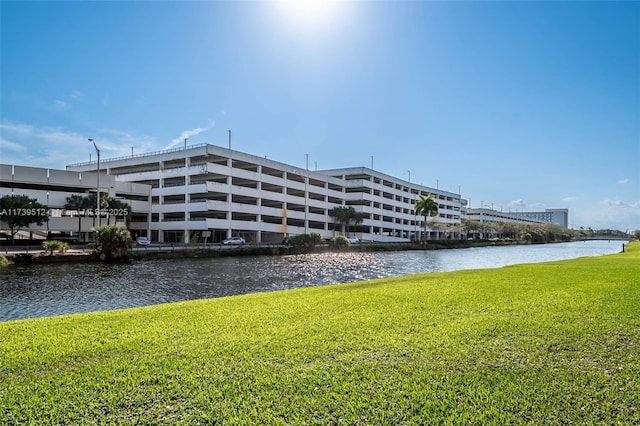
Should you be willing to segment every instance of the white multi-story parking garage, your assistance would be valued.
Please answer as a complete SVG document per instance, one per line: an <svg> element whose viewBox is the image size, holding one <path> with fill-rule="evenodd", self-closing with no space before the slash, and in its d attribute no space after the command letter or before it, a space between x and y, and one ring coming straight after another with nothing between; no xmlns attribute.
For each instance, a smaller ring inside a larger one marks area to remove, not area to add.
<svg viewBox="0 0 640 426"><path fill-rule="evenodd" d="M479 209L468 209L464 211L463 218L479 222L496 222L519 223L551 223L559 225L568 229L568 221L569 209L547 209L543 212L504 212L486 208Z"/></svg>
<svg viewBox="0 0 640 426"><path fill-rule="evenodd" d="M163 242L217 241L232 236L240 236L257 243L281 242L285 236L317 232L325 239L338 235L341 228L329 214L334 207L352 207L364 216L364 221L350 227L350 232L365 241L390 242L408 241L421 230L422 218L414 214L414 204L420 195L434 195L439 205L439 228L431 230L431 237L439 238L441 226L460 224L462 208L467 204L458 194L411 183L365 167L313 171L265 158L209 144L203 144L176 149L100 161L100 170L122 181L151 185L151 208L148 214L148 235L152 240ZM69 171L96 171L96 161L66 166Z"/></svg>

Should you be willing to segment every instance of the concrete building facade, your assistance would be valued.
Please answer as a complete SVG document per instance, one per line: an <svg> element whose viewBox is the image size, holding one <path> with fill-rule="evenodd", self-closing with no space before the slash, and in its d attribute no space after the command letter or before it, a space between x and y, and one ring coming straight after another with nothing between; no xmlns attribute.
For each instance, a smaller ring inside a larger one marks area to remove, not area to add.
<svg viewBox="0 0 640 426"><path fill-rule="evenodd" d="M568 209L547 209L543 212L502 212L487 208L481 208L477 209L467 209L465 212L465 219L481 222L497 222L520 223L552 223L568 228Z"/></svg>
<svg viewBox="0 0 640 426"><path fill-rule="evenodd" d="M365 241L390 242L408 241L421 231L422 218L414 214L414 205L420 195L434 195L439 205L439 229L430 229L430 237L439 238L443 226L460 224L465 203L459 194L414 184L365 167L313 171L230 149L208 144L202 144L176 149L100 161L101 171L121 182L144 184L151 188L151 204L148 213L148 236L154 241L187 243L193 241L216 242L231 236L240 236L257 243L280 243L285 236L317 232L324 238L330 238L341 233L341 226L331 217L330 212L334 207L352 207L365 217L362 223L350 226L348 232ZM69 165L66 169L82 173L96 170L96 161Z"/></svg>
<svg viewBox="0 0 640 426"><path fill-rule="evenodd" d="M545 209L545 212L516 212L515 214L517 217L536 220L540 221L544 223L552 223L557 224L565 228L569 227L569 209Z"/></svg>
<svg viewBox="0 0 640 426"><path fill-rule="evenodd" d="M116 180L116 177L101 173L99 179L95 171L70 171L14 165L0 164L0 196L11 195L25 195L48 207L50 212L50 221L40 226L33 223L27 231L44 238L49 232L66 233L73 236L80 241L89 241L91 228L100 222L101 224L114 223L125 224L131 228L146 232L148 212L151 204L151 187L147 185ZM130 207L131 217L110 216L107 210L104 216L99 217L94 214L96 209L90 208L79 210L65 208L67 198L73 195L86 196L97 191L99 181L100 193L108 193L110 197L118 199ZM7 230L8 226L0 222L0 229Z"/></svg>

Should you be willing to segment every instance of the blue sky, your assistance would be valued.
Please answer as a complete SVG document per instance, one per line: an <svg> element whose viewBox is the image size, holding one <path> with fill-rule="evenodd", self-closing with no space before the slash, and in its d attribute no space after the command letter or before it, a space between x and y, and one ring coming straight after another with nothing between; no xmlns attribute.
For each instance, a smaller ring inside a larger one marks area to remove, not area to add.
<svg viewBox="0 0 640 426"><path fill-rule="evenodd" d="M308 153L310 169L371 165L385 173L461 194L476 208L482 204L506 211L570 208L570 227L640 229L640 2L399 2L335 2L91 1L1 1L0 162L62 169L69 163L87 161L94 150L87 138L95 138L105 158L159 150L187 144L210 143L227 146L227 129L232 129L232 148L303 167Z"/></svg>

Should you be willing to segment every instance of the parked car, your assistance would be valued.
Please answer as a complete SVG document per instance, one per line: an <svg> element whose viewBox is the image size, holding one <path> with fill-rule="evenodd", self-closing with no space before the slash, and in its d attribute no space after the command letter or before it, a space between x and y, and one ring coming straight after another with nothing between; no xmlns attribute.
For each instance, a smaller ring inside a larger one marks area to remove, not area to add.
<svg viewBox="0 0 640 426"><path fill-rule="evenodd" d="M136 241L137 245L146 246L150 244L151 242L148 238L144 236L141 236L136 239Z"/></svg>
<svg viewBox="0 0 640 426"><path fill-rule="evenodd" d="M347 238L350 244L356 244L360 243L360 240L355 236L354 236L347 237Z"/></svg>
<svg viewBox="0 0 640 426"><path fill-rule="evenodd" d="M241 245L246 243L246 241L244 238L240 237L233 237L223 240L222 243L224 245Z"/></svg>

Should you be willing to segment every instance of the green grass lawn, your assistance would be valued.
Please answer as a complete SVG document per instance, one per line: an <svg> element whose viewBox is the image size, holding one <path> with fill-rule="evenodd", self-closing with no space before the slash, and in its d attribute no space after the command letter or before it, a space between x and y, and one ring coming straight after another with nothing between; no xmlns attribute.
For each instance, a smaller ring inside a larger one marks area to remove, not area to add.
<svg viewBox="0 0 640 426"><path fill-rule="evenodd" d="M640 424L640 243L633 243L624 254L484 270L426 274L346 284L169 304L151 307L0 323L0 424L343 424L347 425L456 424Z"/></svg>

